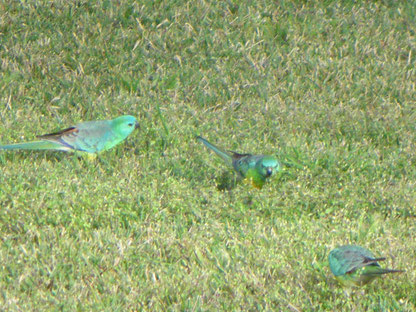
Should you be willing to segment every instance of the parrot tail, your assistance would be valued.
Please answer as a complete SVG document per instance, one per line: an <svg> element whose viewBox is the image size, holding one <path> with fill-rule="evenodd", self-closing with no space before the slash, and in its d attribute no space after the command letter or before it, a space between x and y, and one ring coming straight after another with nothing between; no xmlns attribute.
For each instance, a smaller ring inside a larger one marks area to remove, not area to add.
<svg viewBox="0 0 416 312"><path fill-rule="evenodd" d="M19 149L26 150L63 150L65 151L71 149L67 147L55 142L48 141L44 140L46 141L37 141L21 143L6 145L0 145L0 150L15 150Z"/></svg>
<svg viewBox="0 0 416 312"><path fill-rule="evenodd" d="M204 144L205 146L213 151L224 160L227 164L232 165L232 159L231 155L212 144L210 143L205 139L200 136L197 136L196 139Z"/></svg>
<svg viewBox="0 0 416 312"><path fill-rule="evenodd" d="M367 270L367 271L362 274L364 275L373 275L373 276L385 274L392 273L401 273L405 271L401 270L385 269L376 266L372 266L370 267L366 267L368 268L366 269L371 268L371 270Z"/></svg>

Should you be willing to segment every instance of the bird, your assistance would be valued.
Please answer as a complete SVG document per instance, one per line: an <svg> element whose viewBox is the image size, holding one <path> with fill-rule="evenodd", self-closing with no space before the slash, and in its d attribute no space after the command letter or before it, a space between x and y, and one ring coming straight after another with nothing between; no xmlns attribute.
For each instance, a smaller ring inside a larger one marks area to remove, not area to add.
<svg viewBox="0 0 416 312"><path fill-rule="evenodd" d="M274 156L264 155L241 154L236 152L231 151L227 152L212 144L202 137L196 135L196 139L201 142L208 148L213 151L224 160L227 165L232 166L237 173L244 179L251 183L255 188L260 189L262 188L266 181L272 174L280 169L280 163Z"/></svg>
<svg viewBox="0 0 416 312"><path fill-rule="evenodd" d="M120 143L130 135L134 129L138 128L139 124L134 116L124 115L111 120L104 120L83 122L60 131L39 136L39 140L35 141L6 145L0 145L0 150L44 150L73 151L85 152L91 155L95 155L100 152L108 150Z"/></svg>
<svg viewBox="0 0 416 312"><path fill-rule="evenodd" d="M378 262L386 259L385 257L377 258L368 250L362 247L354 245L346 245L334 249L330 252L328 257L330 269L337 279L343 286L354 287L359 287L368 284L376 278L388 273L396 273L403 272L402 270L382 269Z"/></svg>

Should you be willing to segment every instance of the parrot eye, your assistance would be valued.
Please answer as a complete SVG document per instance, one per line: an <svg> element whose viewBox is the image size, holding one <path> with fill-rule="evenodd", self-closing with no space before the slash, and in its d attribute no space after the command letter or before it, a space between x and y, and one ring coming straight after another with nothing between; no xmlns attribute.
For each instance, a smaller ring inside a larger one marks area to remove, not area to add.
<svg viewBox="0 0 416 312"><path fill-rule="evenodd" d="M133 126L133 123L128 123L128 126L131 127Z"/></svg>

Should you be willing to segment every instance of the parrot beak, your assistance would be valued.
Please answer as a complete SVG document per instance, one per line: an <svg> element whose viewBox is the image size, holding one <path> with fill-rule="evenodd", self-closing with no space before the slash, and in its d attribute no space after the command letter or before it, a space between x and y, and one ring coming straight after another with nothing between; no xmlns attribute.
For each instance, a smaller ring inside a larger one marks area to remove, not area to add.
<svg viewBox="0 0 416 312"><path fill-rule="evenodd" d="M273 171L272 167L267 167L266 176L266 177L270 177L272 175Z"/></svg>
<svg viewBox="0 0 416 312"><path fill-rule="evenodd" d="M140 126L138 122L136 121L135 125L135 129L138 129Z"/></svg>

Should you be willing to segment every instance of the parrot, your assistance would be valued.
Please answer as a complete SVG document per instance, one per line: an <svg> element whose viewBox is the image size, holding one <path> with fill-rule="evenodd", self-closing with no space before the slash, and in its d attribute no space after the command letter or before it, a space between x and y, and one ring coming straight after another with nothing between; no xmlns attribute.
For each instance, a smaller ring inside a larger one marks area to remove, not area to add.
<svg viewBox="0 0 416 312"><path fill-rule="evenodd" d="M256 189L261 189L268 178L276 171L280 170L280 164L274 156L262 155L241 154L236 152L231 151L227 152L210 143L205 139L197 135L196 139L204 144L205 146L213 151L225 161L227 165L232 166L239 175L253 185Z"/></svg>
<svg viewBox="0 0 416 312"><path fill-rule="evenodd" d="M340 283L345 286L363 286L374 280L375 278L388 273L396 273L403 272L402 270L382 269L378 262L387 259L385 258L375 258L373 254L368 250L362 247L353 245L346 245L333 249L328 256L330 269Z"/></svg>
<svg viewBox="0 0 416 312"><path fill-rule="evenodd" d="M110 149L124 140L131 134L133 130L140 127L135 117L128 115L124 115L111 120L90 121L80 123L76 125L57 132L47 134L38 136L39 140L35 141L6 145L0 145L0 150L47 150L70 151L76 151L85 152L91 155L95 155L99 152Z"/></svg>

